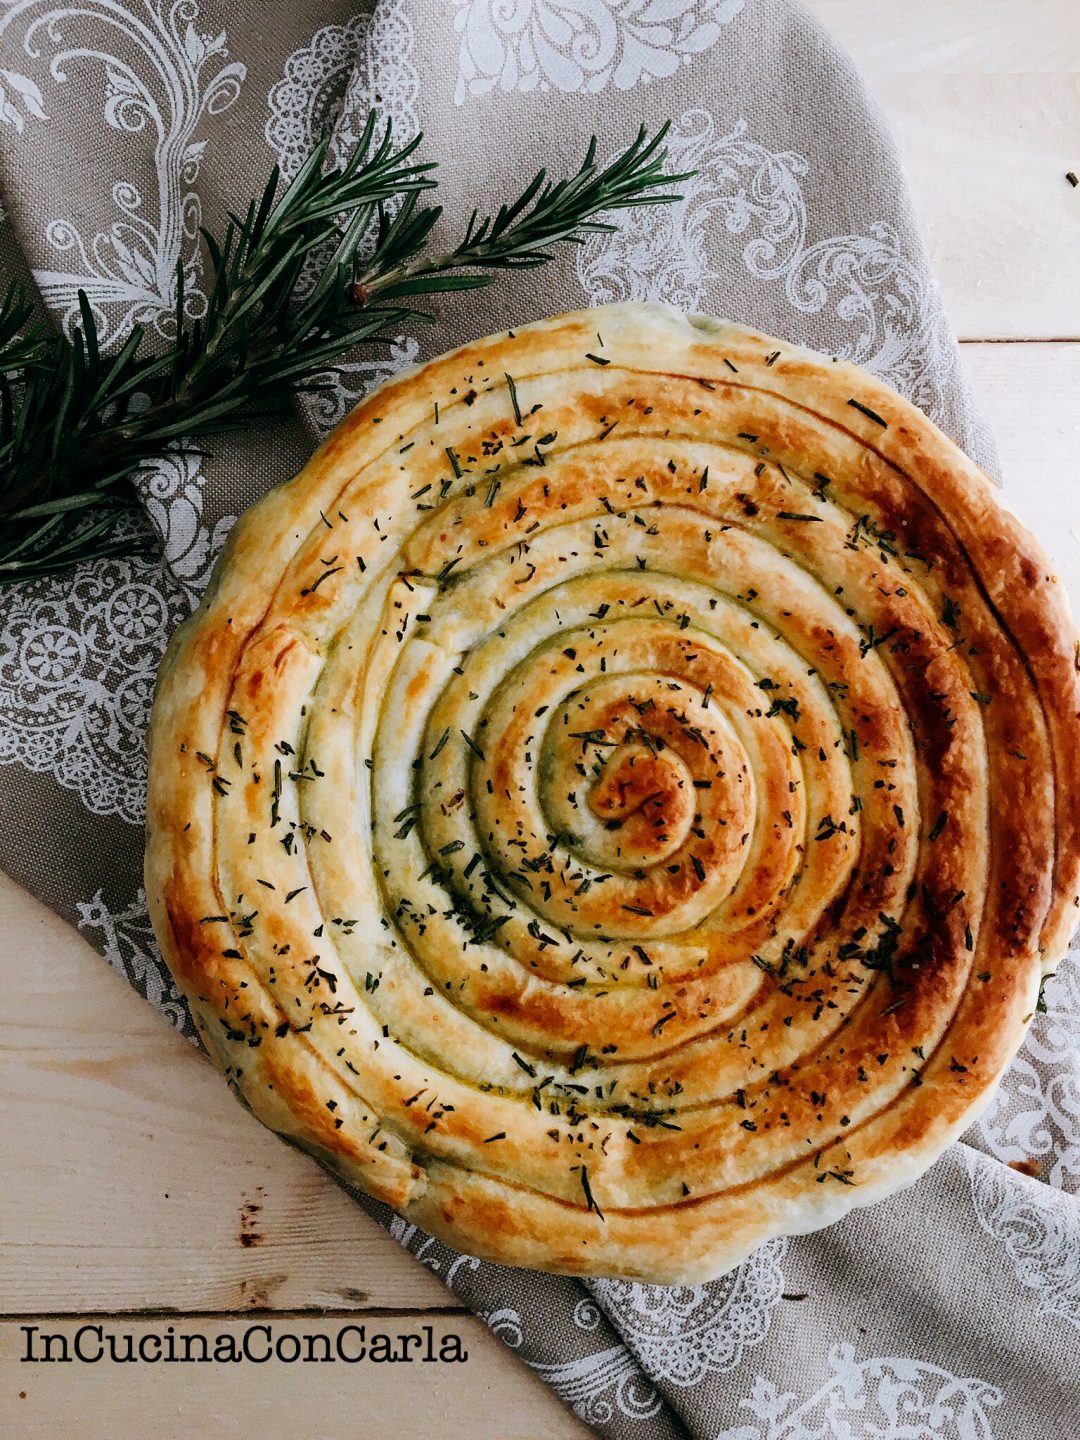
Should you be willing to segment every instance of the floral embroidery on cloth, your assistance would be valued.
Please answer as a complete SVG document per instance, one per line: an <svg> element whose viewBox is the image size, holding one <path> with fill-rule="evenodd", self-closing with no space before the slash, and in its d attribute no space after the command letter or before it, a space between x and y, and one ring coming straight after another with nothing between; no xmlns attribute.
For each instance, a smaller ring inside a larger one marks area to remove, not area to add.
<svg viewBox="0 0 1080 1440"><path fill-rule="evenodd" d="M141 993L177 1028L194 1040L196 1032L187 1008L162 960L147 912L145 891L141 886L132 902L118 911L110 910L99 889L90 901L78 903L78 926L102 950L108 963Z"/></svg>
<svg viewBox="0 0 1080 1440"><path fill-rule="evenodd" d="M269 91L265 135L286 180L294 176L321 136L329 133L331 157L339 164L356 144L370 110L374 107L382 120L390 120L398 145L413 139L420 132L416 108L421 83L413 59L414 35L405 0L387 0L372 10L359 11L346 25L327 25L286 59L282 78ZM361 396L418 360L419 346L414 336L396 336L388 352L341 362L327 378L330 386L324 393L302 397L302 406L321 437L329 433Z"/></svg>
<svg viewBox="0 0 1080 1440"><path fill-rule="evenodd" d="M857 1440L972 1440L994 1440L990 1412L1002 1403L1001 1390L978 1378L961 1378L940 1367L914 1359L881 1356L858 1362L854 1345L840 1342L829 1351L830 1377L815 1391L802 1401L794 1392L783 1392L763 1376L756 1376L749 1394L739 1402L739 1408L750 1412L760 1424L740 1424L721 1432L715 1440Z"/></svg>
<svg viewBox="0 0 1080 1440"><path fill-rule="evenodd" d="M186 594L160 563L113 557L7 591L0 640L0 763L18 762L32 772L49 772L64 787L75 792L89 811L140 825L144 819L146 786L144 742L157 666L170 634L191 609Z"/></svg>
<svg viewBox="0 0 1080 1440"><path fill-rule="evenodd" d="M787 1250L788 1240L779 1237L766 1243L730 1273L708 1284L668 1287L618 1280L590 1281L590 1289L620 1333L648 1371L656 1380L684 1388L699 1384L707 1375L729 1372L740 1364L745 1350L763 1341L769 1329L770 1313L780 1299L784 1283L781 1262Z"/></svg>
<svg viewBox="0 0 1080 1440"><path fill-rule="evenodd" d="M722 27L742 12L746 0L459 0L454 25L461 37L455 103L499 89L506 91L598 92L611 85L622 91L669 76L720 40Z"/></svg>
<svg viewBox="0 0 1080 1440"><path fill-rule="evenodd" d="M51 51L47 76L57 84L80 83L91 68L105 68L104 122L115 131L131 134L152 133L156 195L148 196L130 178L116 178L111 187L111 201L120 218L91 236L70 219L50 219L45 238L58 259L55 268L36 267L33 274L44 298L67 325L78 316L78 289L85 290L94 313L102 348L123 340L135 324L149 325L166 337L174 325L177 263L183 264L186 314L192 321L205 313L207 301L201 282L203 263L199 239L201 203L195 186L208 140L195 137L203 121L228 109L237 100L246 72L244 64L227 61L226 33L211 35L198 29L199 8L190 0L146 0L142 6L129 8L113 0L92 0L69 6L22 0L0 13L0 45L12 50L17 26L25 21L21 47L29 59ZM44 94L32 77L0 70L6 89L0 97L0 119L22 130L26 121L12 95L34 121L49 123ZM65 43L68 34L77 34L82 43ZM66 102L58 96L55 109L60 116Z"/></svg>
<svg viewBox="0 0 1080 1440"><path fill-rule="evenodd" d="M673 169L697 172L681 184L682 200L668 207L641 207L625 212L613 233L592 235L577 253L578 277L591 302L666 301L692 313L706 305L710 286L725 277L733 244L751 280L779 285L796 313L814 314L828 309L837 337L836 354L876 373L935 418L941 414L944 383L953 367L947 322L930 274L904 250L890 224L875 221L862 234L840 234L809 244L810 214L803 184L811 163L796 151L772 151L753 138L743 118L725 135L710 112L696 106L679 117L669 139Z"/></svg>

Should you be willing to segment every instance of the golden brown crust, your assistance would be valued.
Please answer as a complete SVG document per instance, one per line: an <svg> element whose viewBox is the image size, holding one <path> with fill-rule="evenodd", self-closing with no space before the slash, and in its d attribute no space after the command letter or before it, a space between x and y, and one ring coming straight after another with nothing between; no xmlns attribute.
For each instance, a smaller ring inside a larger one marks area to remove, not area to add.
<svg viewBox="0 0 1080 1440"><path fill-rule="evenodd" d="M1080 863L1080 706L1074 625L1045 555L981 474L921 413L861 370L741 329L655 307L619 306L566 316L467 346L381 388L348 417L295 480L261 500L238 524L204 603L175 638L161 670L152 726L146 882L157 936L213 1055L255 1114L430 1230L476 1255L546 1269L680 1282L720 1274L770 1235L814 1229L915 1179L989 1098L1075 921Z"/></svg>

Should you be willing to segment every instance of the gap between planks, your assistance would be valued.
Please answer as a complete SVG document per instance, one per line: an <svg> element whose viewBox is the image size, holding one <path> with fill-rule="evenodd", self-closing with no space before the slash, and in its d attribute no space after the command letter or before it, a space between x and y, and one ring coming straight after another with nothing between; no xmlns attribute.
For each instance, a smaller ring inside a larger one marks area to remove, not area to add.
<svg viewBox="0 0 1080 1440"><path fill-rule="evenodd" d="M1060 336L1044 338L1036 337L1006 336L962 339L958 342L962 349L967 346L992 345L1073 345L1080 342L1080 336Z"/></svg>

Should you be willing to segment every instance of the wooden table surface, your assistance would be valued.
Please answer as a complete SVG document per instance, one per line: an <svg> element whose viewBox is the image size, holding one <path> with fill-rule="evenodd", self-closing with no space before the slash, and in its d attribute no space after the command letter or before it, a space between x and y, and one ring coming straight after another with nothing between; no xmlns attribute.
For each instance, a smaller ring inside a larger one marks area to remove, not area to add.
<svg viewBox="0 0 1080 1440"><path fill-rule="evenodd" d="M233 1101L216 1073L72 931L0 876L0 1434L31 1440L257 1437L261 1440L468 1435L473 1440L586 1436L581 1424L421 1266L353 1205L315 1166L267 1133ZM1011 503L1047 544L1072 594L1080 597L1080 191L1066 184L1065 171L1080 168L1080 9L1065 0L811 0L811 7L852 51L891 118L902 145L916 206L953 325L999 435ZM106 1318L133 1330L216 1332L249 1323L255 1310L292 1329L329 1328L350 1319L380 1330L456 1332L470 1352L467 1365L343 1366L294 1365L107 1366L19 1364L26 1322L71 1332L81 1320Z"/></svg>

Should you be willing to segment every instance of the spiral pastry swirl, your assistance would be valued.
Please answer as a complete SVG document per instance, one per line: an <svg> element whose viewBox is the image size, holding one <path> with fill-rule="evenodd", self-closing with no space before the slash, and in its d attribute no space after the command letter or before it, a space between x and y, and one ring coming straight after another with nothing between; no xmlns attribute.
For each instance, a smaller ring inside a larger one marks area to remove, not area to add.
<svg viewBox="0 0 1080 1440"><path fill-rule="evenodd" d="M213 1056L256 1115L431 1231L475 1255L552 1270L683 1282L722 1273L770 1235L815 1229L917 1177L978 1110L1015 1050L1076 915L1080 832L1077 638L1043 553L972 464L919 412L861 370L738 328L656 307L621 306L570 315L477 342L386 385L354 411L295 480L264 497L239 523L204 604L177 636L162 667L152 724L147 878L156 932Z"/></svg>

